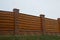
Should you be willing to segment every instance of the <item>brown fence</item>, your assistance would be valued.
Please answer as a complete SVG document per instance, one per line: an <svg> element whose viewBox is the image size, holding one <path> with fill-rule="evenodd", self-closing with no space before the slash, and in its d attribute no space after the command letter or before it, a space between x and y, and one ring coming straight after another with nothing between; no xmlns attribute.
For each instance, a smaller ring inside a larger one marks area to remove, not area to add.
<svg viewBox="0 0 60 40"><path fill-rule="evenodd" d="M56 34L60 34L60 18L56 19L58 20L47 18L45 18L45 15L40 15L40 17L30 15L22 14L24 13L19 13L19 10L17 9L13 9L13 12L5 11L0 11L0 35L34 35L47 34L54 34L52 35Z"/></svg>
<svg viewBox="0 0 60 40"><path fill-rule="evenodd" d="M14 16L13 12L10 12L0 11L0 33L1 35L5 34L9 35L7 34L13 34L14 30Z"/></svg>

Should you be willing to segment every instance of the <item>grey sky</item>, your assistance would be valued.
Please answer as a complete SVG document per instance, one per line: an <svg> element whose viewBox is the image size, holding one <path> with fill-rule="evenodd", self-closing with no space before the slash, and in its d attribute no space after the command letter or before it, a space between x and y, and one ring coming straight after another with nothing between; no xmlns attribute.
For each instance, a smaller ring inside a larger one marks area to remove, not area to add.
<svg viewBox="0 0 60 40"><path fill-rule="evenodd" d="M54 18L59 18L60 16L60 0L0 0L0 10L12 11L13 8L17 8L21 10L20 11L26 14L28 14L38 16L41 14L41 11L45 13L44 14L47 16L45 17Z"/></svg>

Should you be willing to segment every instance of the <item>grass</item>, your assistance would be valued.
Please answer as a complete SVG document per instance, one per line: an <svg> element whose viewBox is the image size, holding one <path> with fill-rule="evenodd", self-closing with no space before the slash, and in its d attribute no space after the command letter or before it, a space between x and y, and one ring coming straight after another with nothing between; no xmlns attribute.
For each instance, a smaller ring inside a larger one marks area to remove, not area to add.
<svg viewBox="0 0 60 40"><path fill-rule="evenodd" d="M55 34L55 36L49 35L41 35L39 36L35 35L33 36L29 35L25 35L15 36L11 35L7 36L9 35L5 36L1 36L0 34L0 40L60 40L60 36L56 36Z"/></svg>

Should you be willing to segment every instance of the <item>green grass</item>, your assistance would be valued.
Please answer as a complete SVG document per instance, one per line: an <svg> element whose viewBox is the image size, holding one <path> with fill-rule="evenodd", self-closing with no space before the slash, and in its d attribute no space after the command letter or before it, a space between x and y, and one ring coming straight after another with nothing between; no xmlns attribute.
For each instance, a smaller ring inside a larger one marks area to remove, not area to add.
<svg viewBox="0 0 60 40"><path fill-rule="evenodd" d="M55 36L49 35L39 35L41 36L33 35L35 36L27 35L23 35L15 36L11 35L7 36L9 35L5 36L1 36L0 34L0 40L60 40L60 36L56 36L55 34Z"/></svg>

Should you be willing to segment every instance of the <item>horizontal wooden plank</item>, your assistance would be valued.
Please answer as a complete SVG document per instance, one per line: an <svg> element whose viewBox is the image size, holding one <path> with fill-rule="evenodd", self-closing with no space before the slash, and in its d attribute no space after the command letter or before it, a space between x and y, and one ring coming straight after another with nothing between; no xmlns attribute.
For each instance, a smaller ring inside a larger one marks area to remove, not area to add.
<svg viewBox="0 0 60 40"><path fill-rule="evenodd" d="M25 29L32 30L41 30L41 28L29 28L23 27L25 28L21 27L21 29Z"/></svg>
<svg viewBox="0 0 60 40"><path fill-rule="evenodd" d="M19 20L21 21L17 20L18 22L22 22L29 23L27 22L32 23L39 23L40 25L41 21L36 20L38 21L34 21L24 20Z"/></svg>
<svg viewBox="0 0 60 40"><path fill-rule="evenodd" d="M14 30L14 28L0 28L0 30Z"/></svg>
<svg viewBox="0 0 60 40"><path fill-rule="evenodd" d="M0 13L0 17L15 17L12 15L1 15Z"/></svg>
<svg viewBox="0 0 60 40"><path fill-rule="evenodd" d="M14 23L14 20L0 20L0 23Z"/></svg>
<svg viewBox="0 0 60 40"><path fill-rule="evenodd" d="M41 26L41 24L29 23L19 23L21 24L17 23L17 25L22 26L22 25L29 26Z"/></svg>
<svg viewBox="0 0 60 40"><path fill-rule="evenodd" d="M16 18L19 20L30 20L35 21L33 20L38 20L38 19L34 19L30 18L32 19L28 18L18 18L20 19ZM40 20L41 19L39 19L39 20Z"/></svg>
<svg viewBox="0 0 60 40"><path fill-rule="evenodd" d="M0 19L14 19L14 17L0 17Z"/></svg>
<svg viewBox="0 0 60 40"><path fill-rule="evenodd" d="M12 23L0 23L0 25L15 25Z"/></svg>
<svg viewBox="0 0 60 40"><path fill-rule="evenodd" d="M0 15L14 15L14 13L12 12L1 12L0 10Z"/></svg>
<svg viewBox="0 0 60 40"><path fill-rule="evenodd" d="M14 33L14 31L0 31L0 35L13 35Z"/></svg>

